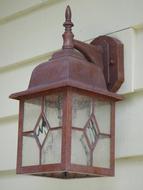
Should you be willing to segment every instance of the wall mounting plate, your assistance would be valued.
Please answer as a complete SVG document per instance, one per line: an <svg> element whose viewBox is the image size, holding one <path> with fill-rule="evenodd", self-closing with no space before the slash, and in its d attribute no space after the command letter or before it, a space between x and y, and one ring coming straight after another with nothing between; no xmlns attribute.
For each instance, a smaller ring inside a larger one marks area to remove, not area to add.
<svg viewBox="0 0 143 190"><path fill-rule="evenodd" d="M102 55L103 61L103 71L105 78L108 90L112 92L116 92L120 87L124 80L124 68L123 48L123 44L118 40L114 38L107 36L99 36L92 41L91 44L98 48L98 47L101 49L103 56Z"/></svg>

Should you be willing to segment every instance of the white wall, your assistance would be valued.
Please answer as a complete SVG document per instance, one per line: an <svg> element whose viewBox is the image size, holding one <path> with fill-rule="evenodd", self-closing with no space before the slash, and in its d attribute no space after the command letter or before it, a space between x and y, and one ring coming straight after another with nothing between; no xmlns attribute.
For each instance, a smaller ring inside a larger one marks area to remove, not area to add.
<svg viewBox="0 0 143 190"><path fill-rule="evenodd" d="M50 188L55 189L86 189L87 185L91 189L112 189L117 190L125 188L130 189L142 189L143 185L142 177L143 175L143 140L142 136L143 132L143 119L142 115L143 109L143 77L142 73L143 69L143 55L142 51L143 47L143 14L142 10L143 4L142 0L84 0L84 4L82 0L42 0L0 0L0 90L0 172L0 189L23 189L27 188L32 189L46 189ZM106 34L120 39L124 45L125 81L119 92L125 96L124 101L118 103L116 111L116 177L112 178L96 178L80 180L67 180L67 181L29 176L19 176L15 175L17 144L17 124L18 102L7 98L11 93L23 90L27 88L31 73L34 67L40 63L50 58L51 54L62 46L62 37L63 29L62 24L64 21L64 11L67 4L71 6L73 14L73 21L75 25L73 29L76 39L88 41L99 35Z"/></svg>

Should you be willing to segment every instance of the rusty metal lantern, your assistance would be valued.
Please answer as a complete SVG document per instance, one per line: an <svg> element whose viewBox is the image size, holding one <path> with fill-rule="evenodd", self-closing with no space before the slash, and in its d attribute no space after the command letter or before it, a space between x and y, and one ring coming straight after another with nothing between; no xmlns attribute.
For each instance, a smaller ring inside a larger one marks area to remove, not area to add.
<svg viewBox="0 0 143 190"><path fill-rule="evenodd" d="M116 39L106 36L102 36L98 37L88 44L73 39L73 35L71 29L73 25L71 21L71 11L68 5L65 14L66 19L64 23L65 31L63 35L63 46L61 50L53 54L52 58L47 62L41 64L34 69L32 73L28 89L18 93L13 94L9 97L20 101L19 121L18 144L17 169L17 174L30 174L42 176L65 178L87 177L94 176L114 176L114 159L115 117L115 102L121 100L121 96L115 93L120 87L124 80L123 63L123 45Z"/></svg>

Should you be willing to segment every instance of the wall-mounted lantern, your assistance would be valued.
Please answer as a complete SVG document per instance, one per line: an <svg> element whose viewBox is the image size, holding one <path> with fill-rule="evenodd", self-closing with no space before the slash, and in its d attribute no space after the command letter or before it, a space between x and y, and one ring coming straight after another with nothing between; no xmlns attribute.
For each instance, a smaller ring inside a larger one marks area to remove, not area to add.
<svg viewBox="0 0 143 190"><path fill-rule="evenodd" d="M61 51L56 52L48 62L38 65L33 71L28 89L18 93L13 94L9 97L20 101L19 121L18 144L17 173L25 173L44 176L67 178L99 176L114 176L114 153L115 123L115 102L123 98L115 93L119 88L124 80L123 63L123 45L116 39L106 36L101 36L96 38L89 44L84 43L73 39L73 35L71 29L73 25L71 21L71 11L68 5L65 15L66 19L64 24L65 32L63 35L63 47Z"/></svg>

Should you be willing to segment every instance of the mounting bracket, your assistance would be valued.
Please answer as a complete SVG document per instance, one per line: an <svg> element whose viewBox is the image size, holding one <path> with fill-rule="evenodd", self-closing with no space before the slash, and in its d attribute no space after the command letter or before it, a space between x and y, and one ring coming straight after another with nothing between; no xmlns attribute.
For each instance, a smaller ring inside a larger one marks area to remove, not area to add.
<svg viewBox="0 0 143 190"><path fill-rule="evenodd" d="M103 71L106 83L108 90L112 92L116 92L120 87L124 80L124 73L123 54L123 44L118 40L114 38L107 36L100 36L96 38L89 44L76 40L74 40L74 48L81 52L89 62L95 64L100 67Z"/></svg>

